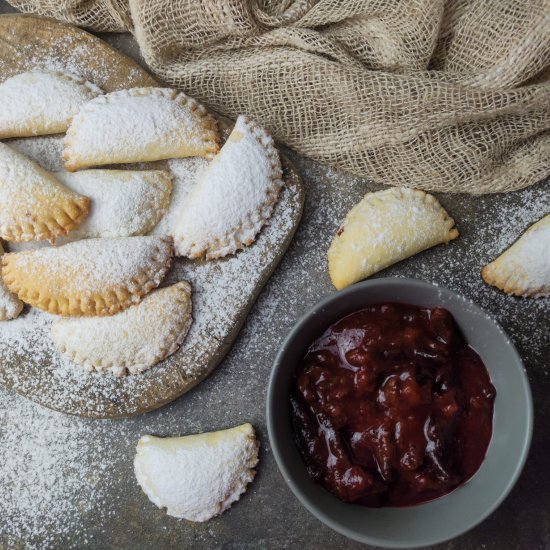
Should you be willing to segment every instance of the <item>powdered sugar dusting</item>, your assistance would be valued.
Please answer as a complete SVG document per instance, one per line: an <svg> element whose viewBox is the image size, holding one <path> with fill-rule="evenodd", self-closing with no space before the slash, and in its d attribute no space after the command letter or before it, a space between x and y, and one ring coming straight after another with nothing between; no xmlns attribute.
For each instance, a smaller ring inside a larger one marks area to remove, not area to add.
<svg viewBox="0 0 550 550"><path fill-rule="evenodd" d="M10 147L41 165L42 167L51 172L57 172L63 170L63 161L62 156L64 135L53 135L51 136L43 136L30 138L16 139L9 140L5 142Z"/></svg>
<svg viewBox="0 0 550 550"><path fill-rule="evenodd" d="M527 285L537 287L550 287L550 219L547 217L545 224L528 233L514 252L515 257L513 265L521 267L527 278Z"/></svg>
<svg viewBox="0 0 550 550"><path fill-rule="evenodd" d="M482 272L485 280L508 293L520 296L531 296L535 297L548 296L550 292L550 255L548 251L550 246L550 214L533 225L508 249L494 261L487 265Z"/></svg>
<svg viewBox="0 0 550 550"><path fill-rule="evenodd" d="M46 171L36 164L4 143L0 143L0 232L6 239L27 240L38 237L51 238L63 232L65 227L72 228L85 214L85 199L68 190ZM71 214L61 218L58 213L63 208Z"/></svg>
<svg viewBox="0 0 550 550"><path fill-rule="evenodd" d="M69 240L93 237L122 237L147 234L163 216L170 199L172 174L166 171L94 170L84 170L74 173L64 171L54 173L55 177L70 189L91 199L90 212L83 222L68 235Z"/></svg>
<svg viewBox="0 0 550 550"><path fill-rule="evenodd" d="M62 133L66 131L72 118L78 111L83 104L102 93L98 87L91 83L67 74L43 71L32 71L16 75L0 84L0 104L10 106L0 110L0 138Z"/></svg>
<svg viewBox="0 0 550 550"><path fill-rule="evenodd" d="M17 65L17 73L39 69L52 72L60 72L88 80L104 90L111 90L113 82L123 79L120 83L120 88L127 88L138 85L148 80L147 74L136 64L132 67L128 67L124 59L117 56L110 56L102 52L98 56L98 48L102 46L102 42L78 29L74 29L70 32L55 32L55 41L42 39L25 43L17 43L17 54L16 59L6 59L0 58L0 81L6 75L13 74L14 65Z"/></svg>
<svg viewBox="0 0 550 550"><path fill-rule="evenodd" d="M22 546L42 549L98 546L97 536L112 541L117 531L130 529L125 510L133 510L131 520L143 526L138 532L167 541L166 532L170 531L170 540L202 547L219 547L226 541L227 530L249 516L260 522L272 519L273 494L269 490L280 482L279 474L266 467L243 504L251 506L203 527L176 522L151 506L135 483L131 467L136 442L143 433L166 435L194 433L254 418L262 424L265 386L277 348L297 318L318 300L334 291L326 269L326 251L346 212L363 197L366 191L380 189L359 178L348 177L315 163L297 158L307 185L306 215L292 246L256 304L232 352L214 380L169 407L125 421L86 420L55 413L0 388L0 546ZM524 358L530 378L539 383L534 387L536 401L542 407L548 382L548 337L549 299L529 300L510 297L484 284L480 276L481 267L498 256L532 224L550 212L550 182L523 191L499 196L470 198L465 196L437 195L457 223L461 236L450 244L438 246L385 270L374 277L405 276L428 280L464 294L494 315L502 324ZM54 378L55 393L21 371L14 373L17 389L26 388L36 396L45 391L56 405L75 407L75 395L109 395L113 401L124 399L132 403L133 393L111 385L107 377L89 375L55 355L52 369L49 365L50 344L46 334L32 350L42 368L44 378ZM537 471L527 468L524 488L536 487ZM3 360L7 345L3 345L5 332L16 320L0 326L0 355ZM307 514L295 503L291 511L296 513L296 522L307 520ZM256 244L235 258L261 247L269 225L260 235ZM291 545L297 540L285 539L286 525L273 534ZM538 452L543 450L544 429L534 441ZM132 385L141 377L130 377L123 382L138 393L141 389ZM257 533L253 528L243 528L243 536L253 540ZM224 279L226 261L219 262L218 279ZM47 331L52 316L38 315ZM14 340L15 349L26 345L26 337ZM40 323L33 319L34 334ZM533 526L542 516L535 514ZM270 222L277 223L277 213ZM329 530L321 535L331 537Z"/></svg>
<svg viewBox="0 0 550 550"><path fill-rule="evenodd" d="M168 515L197 522L202 522L222 513L234 503L246 489L247 484L253 480L255 473L253 469L258 461L258 447L253 428L249 423L231 429L176 438L159 438L146 435L139 440L134 464L137 480L151 501L159 507L166 507Z"/></svg>
<svg viewBox="0 0 550 550"><path fill-rule="evenodd" d="M485 283L480 275L482 267L500 255L531 225L550 213L550 181L518 192L476 197L436 194L442 205L454 219L460 236L446 245L439 245L385 269L372 277L411 277L438 284L468 297L495 317L502 325L527 363L544 362L549 353L547 323L550 316L550 298L528 299L511 297ZM286 257L290 269L271 280L268 290L260 299L256 309L261 326L274 323L272 330L276 333L286 331L303 311L334 290L328 275L326 254L332 239L348 211L369 191L377 191L384 188L296 156L306 183L307 197L304 218L293 246Z"/></svg>
<svg viewBox="0 0 550 550"><path fill-rule="evenodd" d="M205 171L189 196L177 222L174 235L176 254L192 258L202 257L215 258L226 256L253 242L256 235L271 214L281 185L281 171L279 158L271 137L256 123L240 115L231 134L219 153Z"/></svg>
<svg viewBox="0 0 550 550"><path fill-rule="evenodd" d="M139 278L144 273L153 274L169 262L171 247L159 237L135 237L104 239L86 239L70 243L57 247L45 247L15 254L9 257L9 264L4 269L4 274L9 273L15 277L18 283L33 282L34 287L29 289L47 293L51 296L64 296L87 297L94 294L101 294L118 287L127 288L130 282Z"/></svg>
<svg viewBox="0 0 550 550"><path fill-rule="evenodd" d="M191 286L184 281L169 287L155 290L146 296L141 302L130 307L117 315L102 317L70 317L55 320L51 328L51 336L58 349L77 364L82 365L88 370L96 369L101 372L109 372L117 376L122 376L128 371L133 374L138 374L152 367L167 356L176 351L186 335L191 323Z"/></svg>
<svg viewBox="0 0 550 550"><path fill-rule="evenodd" d="M0 325L0 359L7 367L0 371L0 377L5 384L53 408L95 416L104 416L132 414L143 407L144 396L158 395L168 399L171 391L178 395L183 384L190 387L208 373L231 344L243 321L242 308L254 301L259 282L272 270L275 257L285 249L294 229L301 210L301 189L294 183L284 186L270 222L260 234L254 246L226 260L210 262L175 261L164 285L184 280L190 281L193 291L193 321L187 337L177 353L145 373L120 379L95 373L88 373L57 352L49 335L52 316L33 309L24 312L20 318ZM84 246L76 242L65 246Z"/></svg>
<svg viewBox="0 0 550 550"><path fill-rule="evenodd" d="M173 90L164 88L134 88L110 93L93 99L83 106L74 118L66 134L64 156L66 166L71 170L91 166L119 163L126 163L192 156L204 156L216 150L218 137L211 118L195 100Z"/></svg>
<svg viewBox="0 0 550 550"><path fill-rule="evenodd" d="M168 161L169 168L173 175L173 187L169 205L165 214L150 234L163 237L173 237L175 226L189 193L202 173L209 163L206 159L198 157L191 157L182 159L172 159Z"/></svg>
<svg viewBox="0 0 550 550"><path fill-rule="evenodd" d="M0 533L0 546L7 548L18 548L18 542L26 548L45 549L55 548L55 537L63 536L67 542L67 547L88 542L84 524L85 518L93 513L103 521L116 511L111 507L116 501L114 495L108 493L107 473L122 459L110 450L109 438L113 436L113 431L108 435L100 425L93 429L90 423L38 408L38 406L2 391L0 403L0 426L17 426L18 430L0 429L0 463L2 469L0 479L0 515L2 522ZM93 461L94 469L83 468L84 461ZM116 432L122 431L113 426Z"/></svg>
<svg viewBox="0 0 550 550"><path fill-rule="evenodd" d="M0 322L17 317L23 308L22 302L12 293L7 289L0 276ZM0 258L4 252L1 242L0 241Z"/></svg>

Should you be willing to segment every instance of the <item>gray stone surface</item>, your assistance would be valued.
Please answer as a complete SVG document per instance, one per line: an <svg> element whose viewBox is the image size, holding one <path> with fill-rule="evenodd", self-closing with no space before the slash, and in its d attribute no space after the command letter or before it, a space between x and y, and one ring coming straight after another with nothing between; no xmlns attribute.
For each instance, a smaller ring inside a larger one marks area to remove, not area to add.
<svg viewBox="0 0 550 550"><path fill-rule="evenodd" d="M46 534L36 529L26 532L18 526L17 494L0 495L0 548L35 546L41 548L217 548L232 549L327 548L360 548L314 519L295 499L279 473L270 450L265 424L265 397L268 377L278 346L295 320L318 300L333 291L327 274L325 253L331 238L348 209L368 191L378 188L362 179L340 174L289 151L304 180L307 195L303 222L286 256L258 300L238 340L224 362L206 381L177 401L154 413L119 421L87 421L52 413L0 388L0 434L11 433L11 442L49 425L82 440L75 484L82 478L83 489L70 491L63 497L72 499L65 508L67 527L60 527L64 522L44 518ZM481 267L518 236L529 224L550 211L550 181L521 192L475 198L462 195L437 195L456 221L462 236L450 245L434 248L388 269L377 276L409 276L431 281L465 294L498 318L524 358L534 394L536 416L533 446L523 475L507 500L483 524L454 541L438 546L442 550L469 549L541 549L550 547L550 470L546 465L550 450L549 415L550 299L534 301L509 298L484 285L479 274ZM177 435L229 427L248 420L257 428L262 447L258 476L246 494L227 513L203 525L172 520L150 503L135 482L132 463L135 443L142 434ZM136 55L134 42L123 34L106 37L115 46ZM74 475L66 459L59 463L59 479ZM45 482L38 485L42 491L51 491L53 502L59 493L56 480L50 489ZM4 514L1 501L8 502L11 518ZM87 493L86 484L94 476L94 490ZM44 445L54 445L53 438L43 434ZM0 2L0 12L9 10L5 3ZM48 495L36 494L37 501L44 500ZM75 443L67 443L68 456Z"/></svg>

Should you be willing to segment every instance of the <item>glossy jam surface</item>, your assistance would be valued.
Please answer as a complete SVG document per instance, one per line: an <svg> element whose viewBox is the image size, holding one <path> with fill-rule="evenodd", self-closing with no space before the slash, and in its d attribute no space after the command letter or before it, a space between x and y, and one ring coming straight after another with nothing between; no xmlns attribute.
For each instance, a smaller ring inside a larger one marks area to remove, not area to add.
<svg viewBox="0 0 550 550"><path fill-rule="evenodd" d="M296 441L311 476L341 500L371 506L407 506L431 500L447 493L470 478L481 465L492 435L493 406L496 393L483 362L473 349L468 346L449 312L442 308L429 309L401 303L376 304L348 315L330 327L311 346L299 367L291 387L290 406Z"/></svg>

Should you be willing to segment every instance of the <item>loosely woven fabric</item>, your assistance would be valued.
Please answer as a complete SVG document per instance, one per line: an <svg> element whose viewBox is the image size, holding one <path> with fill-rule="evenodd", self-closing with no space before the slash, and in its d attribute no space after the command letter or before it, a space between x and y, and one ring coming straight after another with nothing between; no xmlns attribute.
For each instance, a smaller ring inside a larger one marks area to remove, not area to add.
<svg viewBox="0 0 550 550"><path fill-rule="evenodd" d="M385 184L411 186L428 190L477 193L509 191L529 186L550 173L550 0L113 0L10 0L16 8L62 19L98 31L133 31L147 65L164 81L201 100L220 113L234 118L242 112L257 118L280 141L310 157Z"/></svg>

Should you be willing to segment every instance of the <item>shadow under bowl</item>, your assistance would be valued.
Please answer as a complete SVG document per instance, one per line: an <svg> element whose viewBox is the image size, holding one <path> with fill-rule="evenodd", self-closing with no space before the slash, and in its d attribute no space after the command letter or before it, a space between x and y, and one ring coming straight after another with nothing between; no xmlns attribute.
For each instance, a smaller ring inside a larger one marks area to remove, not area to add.
<svg viewBox="0 0 550 550"><path fill-rule="evenodd" d="M519 477L527 456L532 436L533 412L531 392L522 361L510 340L495 320L468 299L441 287L414 279L389 278L371 280L356 284L321 301L298 321L281 346L270 376L267 399L267 419L269 438L277 464L285 480L295 495L308 510L328 526L347 537L368 544L390 548L410 548L440 543L460 535L477 525L496 509L508 494ZM312 342L332 324L348 314L373 304L382 302L400 302L429 307L442 306L451 312L467 341L482 358L497 392L494 408L493 433L484 462L473 477L450 493L433 501L409 507L370 508L342 502L310 478L294 441L288 400L290 384L297 367Z"/></svg>

